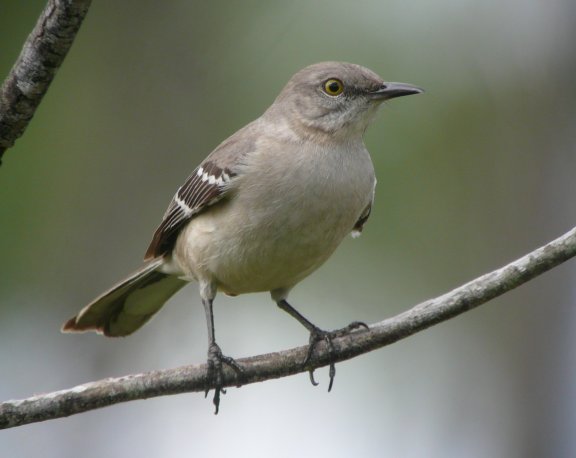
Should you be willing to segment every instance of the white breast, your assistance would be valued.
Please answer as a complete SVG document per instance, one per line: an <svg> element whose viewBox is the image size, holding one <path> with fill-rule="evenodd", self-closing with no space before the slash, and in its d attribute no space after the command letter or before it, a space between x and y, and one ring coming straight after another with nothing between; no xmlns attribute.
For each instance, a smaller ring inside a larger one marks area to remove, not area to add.
<svg viewBox="0 0 576 458"><path fill-rule="evenodd" d="M375 180L371 160L360 139L338 148L312 144L304 151L299 146L271 144L274 140L262 141L255 152L248 155L232 188L230 200L209 209L192 220L178 238L173 257L185 274L196 279L216 283L219 290L233 294L290 288L320 266L333 252L345 236L349 233L371 199Z"/></svg>

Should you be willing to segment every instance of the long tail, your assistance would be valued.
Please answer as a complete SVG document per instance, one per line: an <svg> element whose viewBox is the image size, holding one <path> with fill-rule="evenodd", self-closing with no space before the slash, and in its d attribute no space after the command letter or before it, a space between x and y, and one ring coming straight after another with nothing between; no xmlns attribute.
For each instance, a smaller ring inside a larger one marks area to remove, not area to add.
<svg viewBox="0 0 576 458"><path fill-rule="evenodd" d="M103 294L81 310L78 315L68 320L62 327L62 332L75 332L94 331L112 337L126 336L134 332L146 323L164 304L169 298L184 286L187 282L174 276L162 273L157 270L162 264L162 259L157 259L149 263Z"/></svg>

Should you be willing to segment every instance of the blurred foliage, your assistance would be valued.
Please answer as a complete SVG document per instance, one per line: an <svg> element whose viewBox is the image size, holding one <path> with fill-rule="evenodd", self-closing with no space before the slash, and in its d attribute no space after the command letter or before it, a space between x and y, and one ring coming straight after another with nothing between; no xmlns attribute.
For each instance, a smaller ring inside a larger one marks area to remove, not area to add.
<svg viewBox="0 0 576 458"><path fill-rule="evenodd" d="M374 211L361 240L347 241L328 263L293 292L293 304L320 326L338 327L356 318L374 322L510 261L575 225L576 158L575 5L571 0L440 1L278 2L193 2L181 0L165 3L148 1L94 2L73 48L25 134L6 155L0 171L0 252L4 261L0 277L0 398L15 398L108 376L203 361L206 348L203 313L194 286L184 289L148 328L125 340L108 340L92 335L60 336L59 323L137 265L171 195L196 164L233 131L260 115L294 71L319 60L343 60L363 64L389 80L414 83L427 89L426 95L391 101L365 136L380 178ZM171 457L234 452L237 456L381 456L451 457L574 456L576 417L574 330L575 266L571 263L477 311L391 347L339 366L334 393L310 388L305 376L229 391L218 419L212 419L210 404L197 395L133 404L2 433L0 447L9 456L77 457L80 445L92 444L80 454L89 458L107 453ZM216 299L217 329L224 352L240 357L305 343L306 335L263 295ZM0 73L6 76L45 2L7 0L0 5ZM32 431L35 442L23 441Z"/></svg>

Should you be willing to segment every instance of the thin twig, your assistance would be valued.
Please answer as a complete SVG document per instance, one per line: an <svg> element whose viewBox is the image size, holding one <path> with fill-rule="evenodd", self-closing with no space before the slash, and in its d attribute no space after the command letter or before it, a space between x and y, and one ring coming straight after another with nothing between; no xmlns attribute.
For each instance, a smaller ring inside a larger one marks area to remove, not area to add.
<svg viewBox="0 0 576 458"><path fill-rule="evenodd" d="M26 40L20 55L0 89L0 162L5 151L14 145L15 141L22 135L46 92L57 70L61 65L73 42L92 0L48 0L47 4L40 16L34 28Z"/></svg>
<svg viewBox="0 0 576 458"><path fill-rule="evenodd" d="M576 227L554 241L499 269L484 275L437 298L426 301L399 315L370 326L370 330L361 330L333 340L333 360L342 361L390 344L469 310L513 289L562 263L576 255ZM65 390L35 396L24 400L8 401L0 404L0 428L8 428L41 421L63 417L127 401L188 392L203 392L207 387L206 374L206 365L197 365L102 380L81 385ZM286 376L321 367L330 363L330 356L326 344L319 343L307 368L301 365L306 353L306 346L280 352L237 360L245 370L242 380L236 380L234 370L224 368L224 385L229 386L253 383Z"/></svg>

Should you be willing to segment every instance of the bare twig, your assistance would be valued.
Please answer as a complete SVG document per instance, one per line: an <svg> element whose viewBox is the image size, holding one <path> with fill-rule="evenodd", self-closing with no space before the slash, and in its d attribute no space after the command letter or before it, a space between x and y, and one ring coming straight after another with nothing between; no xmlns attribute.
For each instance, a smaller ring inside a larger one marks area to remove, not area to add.
<svg viewBox="0 0 576 458"><path fill-rule="evenodd" d="M48 88L57 70L62 63L75 38L77 32L90 6L91 0L49 0L37 22L35 27L26 40L20 55L0 89L0 162L5 151L22 135Z"/></svg>
<svg viewBox="0 0 576 458"><path fill-rule="evenodd" d="M551 269L576 255L576 227L554 241L499 269L484 275L437 298L426 301L399 315L371 326L369 331L363 330L335 339L333 357L335 361L342 361L395 342L480 305L514 288ZM92 382L69 389L35 396L24 400L8 401L0 404L0 428L7 428L71 415L127 401L188 392L202 392L208 387L206 379L206 364L152 372ZM308 367L301 367L306 351L306 346L275 353L237 360L245 370L242 380L236 380L234 371L225 367L224 384L228 386L253 383L286 376L328 365L331 357L325 344L319 343Z"/></svg>

